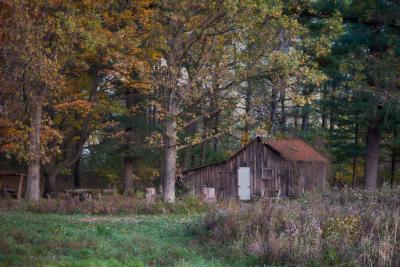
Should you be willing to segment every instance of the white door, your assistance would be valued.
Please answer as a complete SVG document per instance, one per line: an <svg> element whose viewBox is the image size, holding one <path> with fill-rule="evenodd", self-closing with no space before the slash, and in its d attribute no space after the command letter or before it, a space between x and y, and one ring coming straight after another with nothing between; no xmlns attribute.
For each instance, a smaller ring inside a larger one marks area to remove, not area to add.
<svg viewBox="0 0 400 267"><path fill-rule="evenodd" d="M238 170L238 191L239 199L242 200L250 200L251 195L250 188L250 167L239 167Z"/></svg>

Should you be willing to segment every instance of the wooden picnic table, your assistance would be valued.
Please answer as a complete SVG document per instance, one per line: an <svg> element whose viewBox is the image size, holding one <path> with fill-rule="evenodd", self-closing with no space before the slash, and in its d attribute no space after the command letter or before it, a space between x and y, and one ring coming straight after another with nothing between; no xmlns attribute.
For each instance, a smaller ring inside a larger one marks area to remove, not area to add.
<svg viewBox="0 0 400 267"><path fill-rule="evenodd" d="M80 198L78 199L83 201L87 200L91 200L93 195L97 195L100 200L104 195L109 196L114 194L118 191L115 189L89 189L79 188L77 189L69 189L65 190L66 195L72 198L76 197L76 196Z"/></svg>

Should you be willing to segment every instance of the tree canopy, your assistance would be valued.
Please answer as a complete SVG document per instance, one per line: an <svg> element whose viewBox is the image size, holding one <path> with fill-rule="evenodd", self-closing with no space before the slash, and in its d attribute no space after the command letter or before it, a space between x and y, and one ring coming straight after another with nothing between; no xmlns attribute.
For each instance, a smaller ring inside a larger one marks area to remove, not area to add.
<svg viewBox="0 0 400 267"><path fill-rule="evenodd" d="M40 196L40 177L44 177L44 196L50 196L59 191L62 177L75 176L74 186L81 186L79 170L83 170L81 180L88 184L100 181L118 186L127 195L146 186L160 186L167 202L174 202L180 174L183 170L224 160L252 138L259 136L269 138L300 137L313 144L332 161L330 180L333 185L349 184L373 189L385 182L394 183L399 180L398 170L400 107L399 103L400 67L400 7L396 1L376 0L297 1L265 0L223 0L175 1L171 0L43 1L0 1L0 157L28 170L27 199L38 200Z"/></svg>

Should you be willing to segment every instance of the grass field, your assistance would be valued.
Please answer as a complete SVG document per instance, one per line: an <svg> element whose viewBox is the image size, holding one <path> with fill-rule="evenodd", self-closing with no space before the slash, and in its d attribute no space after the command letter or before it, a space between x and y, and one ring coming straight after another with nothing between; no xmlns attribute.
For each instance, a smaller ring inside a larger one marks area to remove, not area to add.
<svg viewBox="0 0 400 267"><path fill-rule="evenodd" d="M233 201L204 205L197 199L190 197L180 200L173 206L160 202L147 204L135 199L119 197L105 201L74 202L70 201L43 200L36 204L14 201L0 201L0 266L166 266L352 266L400 266L400 209L400 187L383 187L375 192L349 189L335 190L322 193L308 193L297 199L264 200L247 203Z"/></svg>
<svg viewBox="0 0 400 267"><path fill-rule="evenodd" d="M251 258L234 258L220 248L214 247L208 243L205 247L192 232L191 225L199 216L179 215L139 215L117 216L68 215L46 214L40 214L28 212L5 212L0 214L0 266L247 266L256 264Z"/></svg>

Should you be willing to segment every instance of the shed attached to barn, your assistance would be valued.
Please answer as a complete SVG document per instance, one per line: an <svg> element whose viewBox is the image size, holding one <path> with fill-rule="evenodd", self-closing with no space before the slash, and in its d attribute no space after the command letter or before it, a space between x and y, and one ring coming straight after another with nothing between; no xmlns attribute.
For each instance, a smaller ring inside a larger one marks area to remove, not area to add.
<svg viewBox="0 0 400 267"><path fill-rule="evenodd" d="M287 197L296 197L306 191L324 190L326 182L326 174L329 161L309 145L299 139L289 139L271 140L267 142L263 142L260 138L256 138L249 143L227 160L223 162L189 170L183 172L183 179L193 191L196 194L201 194L203 187L214 187L218 199L237 198L241 200L248 200L255 196L260 197L274 197L278 196Z"/></svg>

